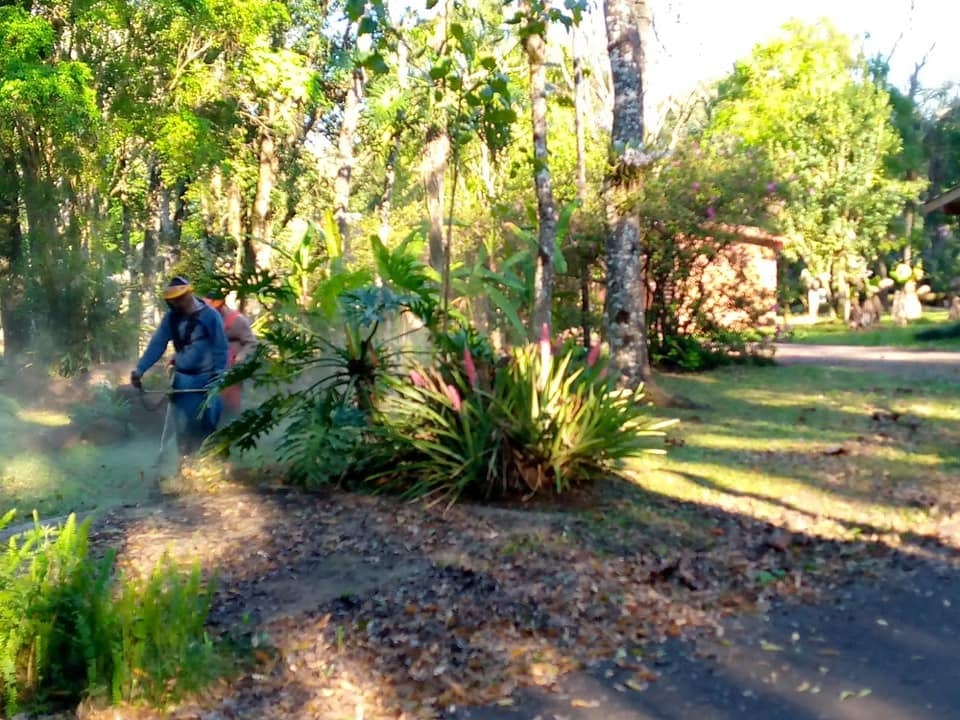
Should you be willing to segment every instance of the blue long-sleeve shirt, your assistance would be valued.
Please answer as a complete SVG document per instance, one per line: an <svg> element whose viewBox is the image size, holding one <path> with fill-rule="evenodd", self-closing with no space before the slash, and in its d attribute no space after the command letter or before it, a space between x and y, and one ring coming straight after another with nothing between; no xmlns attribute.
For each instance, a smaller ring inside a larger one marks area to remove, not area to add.
<svg viewBox="0 0 960 720"><path fill-rule="evenodd" d="M224 371L227 363L228 346L226 334L220 314L195 298L195 308L191 324L191 316L169 310L163 318L136 366L137 373L142 375L154 365L163 355L168 345L174 338L174 324L176 324L179 337L183 339L184 347L176 353L174 363L176 371L189 375L210 375ZM189 338L185 337L192 324L192 331Z"/></svg>

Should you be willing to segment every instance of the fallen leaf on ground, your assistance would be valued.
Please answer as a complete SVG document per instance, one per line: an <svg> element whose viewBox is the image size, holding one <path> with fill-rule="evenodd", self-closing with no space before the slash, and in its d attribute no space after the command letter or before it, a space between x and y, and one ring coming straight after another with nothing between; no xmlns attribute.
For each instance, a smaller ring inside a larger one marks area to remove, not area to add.
<svg viewBox="0 0 960 720"><path fill-rule="evenodd" d="M840 700L844 701L848 699L857 697L860 698L865 697L870 695L872 691L868 688L864 688L858 691L845 690L840 693Z"/></svg>
<svg viewBox="0 0 960 720"><path fill-rule="evenodd" d="M600 706L600 702L593 700L586 700L578 698L571 699L571 706L575 707L584 708L596 708Z"/></svg>

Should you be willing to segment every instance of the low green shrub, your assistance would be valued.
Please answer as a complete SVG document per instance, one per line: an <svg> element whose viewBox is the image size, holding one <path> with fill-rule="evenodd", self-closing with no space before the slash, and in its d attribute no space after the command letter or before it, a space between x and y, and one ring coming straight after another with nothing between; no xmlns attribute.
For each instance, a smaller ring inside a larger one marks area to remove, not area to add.
<svg viewBox="0 0 960 720"><path fill-rule="evenodd" d="M106 419L122 423L126 423L130 419L131 409L130 402L109 385L104 383L94 387L89 401L74 404L71 408L69 413L72 423L78 426L87 426L100 419Z"/></svg>
<svg viewBox="0 0 960 720"><path fill-rule="evenodd" d="M216 649L203 632L212 595L197 567L185 574L167 559L144 581L127 580L113 572L113 553L98 559L89 555L87 521L79 525L72 514L60 529L41 525L35 515L33 528L10 539L0 558L0 691L7 716L15 714L21 705L66 705L87 696L107 696L115 702L132 700L161 701L202 685L218 667ZM15 517L12 510L0 520L0 531Z"/></svg>
<svg viewBox="0 0 960 720"><path fill-rule="evenodd" d="M672 422L652 419L642 401L642 389L631 391L618 389L607 371L607 362L595 348L586 359L579 348L567 348L555 356L547 339L515 349L495 372L491 389L483 389L471 355L465 351L462 365L430 369L418 367L411 372L411 382L398 385L396 392L385 400L377 425L385 442L377 446L388 466L370 476L375 487L398 491L407 496L430 496L452 502L462 495L493 497L567 491L576 484L623 472L629 460L651 451L657 452L663 429Z"/></svg>
<svg viewBox="0 0 960 720"><path fill-rule="evenodd" d="M453 501L464 494L492 495L501 474L499 445L504 439L498 426L492 396L479 388L473 389L462 374L455 371L445 378L439 371L418 367L411 371L411 383L398 382L394 392L387 397L374 429L376 441L370 449L378 458L373 464L381 469L371 473L366 480L376 489L398 492L406 497L431 497Z"/></svg>
<svg viewBox="0 0 960 720"><path fill-rule="evenodd" d="M312 404L300 404L284 434L284 439L278 446L278 458L287 465L290 480L309 489L315 489L324 485L342 483L349 475L362 472L365 454L363 449L369 424L367 414L357 408L346 403L340 394L335 392L325 392Z"/></svg>
<svg viewBox="0 0 960 720"><path fill-rule="evenodd" d="M772 364L772 351L770 347L770 340L756 331L737 331L714 328L708 336L698 337L691 335L671 335L650 343L650 357L652 365L665 370L695 372L714 369L735 363L759 365Z"/></svg>
<svg viewBox="0 0 960 720"><path fill-rule="evenodd" d="M100 584L103 570L102 563L87 562L87 524L78 527L72 515L59 531L40 525L36 518L33 529L10 539L0 562L0 684L7 713L12 716L21 700L42 699L45 690L61 692L75 698L84 685L86 673L97 676L95 653L90 668L86 667L84 653L71 646L71 637L81 634L97 635L87 624L94 620L90 612L78 612L78 604L97 605L97 597L84 596L83 591ZM7 526L16 514L10 510L0 522L0 529Z"/></svg>
<svg viewBox="0 0 960 720"><path fill-rule="evenodd" d="M216 647L205 631L214 589L204 579L198 564L186 572L166 556L145 580L120 580L112 602L112 664L109 689L113 702L143 699L152 702L160 702L198 689L225 669Z"/></svg>

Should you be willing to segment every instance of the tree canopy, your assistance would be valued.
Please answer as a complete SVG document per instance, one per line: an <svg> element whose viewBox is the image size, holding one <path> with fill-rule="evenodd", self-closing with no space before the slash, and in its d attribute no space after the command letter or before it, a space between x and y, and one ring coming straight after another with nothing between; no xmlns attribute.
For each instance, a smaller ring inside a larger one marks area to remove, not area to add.
<svg viewBox="0 0 960 720"><path fill-rule="evenodd" d="M839 284L863 274L867 262L875 257L878 244L887 238L891 223L909 201L915 201L924 186L890 170L890 165L903 148L903 139L892 122L893 109L886 89L876 82L865 59L854 51L850 39L826 24L809 26L793 23L786 27L783 37L755 47L751 57L737 63L731 76L721 84L705 136L707 143L719 133L736 135L765 158L772 173L768 181L784 199L776 209L776 225L791 238L784 252L803 261L813 275L826 275Z"/></svg>

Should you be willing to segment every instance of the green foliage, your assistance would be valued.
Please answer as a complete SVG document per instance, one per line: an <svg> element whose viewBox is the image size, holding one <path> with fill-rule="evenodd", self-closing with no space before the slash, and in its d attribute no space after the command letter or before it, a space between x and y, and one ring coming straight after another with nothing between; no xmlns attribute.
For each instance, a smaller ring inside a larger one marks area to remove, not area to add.
<svg viewBox="0 0 960 720"><path fill-rule="evenodd" d="M400 493L407 497L426 497L453 502L462 495L480 494L491 489L499 474L497 444L499 439L488 401L477 392L465 393L465 379L460 375L450 383L438 372L421 368L411 371L414 384L398 383L394 394L387 397L378 425L379 443L374 447L379 454L378 464L382 469L366 478L375 488Z"/></svg>
<svg viewBox="0 0 960 720"><path fill-rule="evenodd" d="M373 274L366 268L348 269L343 256L343 241L332 213L328 210L323 213L321 223L309 224L297 242L290 243L285 247L279 244L272 245L286 263L281 272L289 289L291 298L295 299L299 308L317 311L328 320L332 320L337 313L340 294L373 283Z"/></svg>
<svg viewBox="0 0 960 720"><path fill-rule="evenodd" d="M308 488L315 488L325 485L342 483L352 474L363 472L365 454L364 445L367 438L368 422L367 414L342 402L342 398L332 392L321 394L315 405L300 403L285 432L286 439L280 446L278 458L288 466L290 479L294 482Z"/></svg>
<svg viewBox="0 0 960 720"><path fill-rule="evenodd" d="M505 363L492 372L492 386L485 388L486 373L465 353L462 362L433 369L415 367L408 382L397 384L396 393L386 398L377 422L385 442L377 449L393 459L388 467L370 476L374 487L399 492L408 497L427 497L452 503L462 496L496 497L565 492L575 485L624 471L630 460L653 450L668 422L653 421L641 400L643 391L618 390L607 374L607 362L595 350L584 360L582 348L567 348L555 356L547 340L513 349Z"/></svg>
<svg viewBox="0 0 960 720"><path fill-rule="evenodd" d="M0 687L7 715L12 717L21 703L60 704L78 700L83 696L107 694L114 702L136 700L162 701L198 687L217 672L214 648L203 633L212 592L205 584L197 567L187 576L166 559L144 583L126 580L113 574L113 553L96 560L89 555L88 521L78 525L73 514L60 529L41 525L35 514L33 528L10 539L0 559ZM0 531L12 521L13 510L0 519Z"/></svg>
<svg viewBox="0 0 960 720"><path fill-rule="evenodd" d="M863 59L854 55L849 39L828 25L806 26L795 22L786 26L784 36L756 48L750 58L736 64L733 74L720 86L720 96L713 107L707 138L718 132L740 136L748 148L756 149L773 168L785 200L777 217L780 227L790 238L785 254L802 259L814 275L829 273L840 285L856 277L863 258L872 258L877 241L884 239L891 221L921 189L923 184L890 175L888 163L901 149L901 139L892 123L890 96L869 71Z"/></svg>
<svg viewBox="0 0 960 720"><path fill-rule="evenodd" d="M94 387L90 400L74 404L70 411L70 419L73 424L80 427L85 427L100 419L104 419L124 423L128 421L131 411L130 402L109 385L104 383Z"/></svg>
<svg viewBox="0 0 960 720"><path fill-rule="evenodd" d="M226 668L214 645L206 633L205 626L215 588L204 579L198 564L186 573L166 556L145 580L122 580L107 611L112 615L112 658L109 690L112 701L144 699L153 702L163 702L197 690Z"/></svg>
<svg viewBox="0 0 960 720"><path fill-rule="evenodd" d="M653 364L689 370L710 368L743 351L738 334L727 331L728 326L742 332L751 330L777 300L774 290L762 286L753 260L759 252L775 253L773 249L758 250L748 244L777 243L761 226L770 222L770 207L782 201L778 185L761 152L745 147L738 139L714 134L707 143L688 136L643 168L638 188L627 202L641 217L641 232L645 247L644 272L648 295L646 320L649 352Z"/></svg>
<svg viewBox="0 0 960 720"><path fill-rule="evenodd" d="M161 160L165 179L171 186L183 177L190 177L214 165L222 159L223 150L215 140L217 130L212 121L186 109L170 115L162 119L158 138L155 146L158 156Z"/></svg>
<svg viewBox="0 0 960 720"><path fill-rule="evenodd" d="M762 365L772 363L773 359L762 337L756 332L716 329L705 337L689 335L671 335L658 342L650 344L650 362L661 369L695 372L709 370L735 363L742 363Z"/></svg>
<svg viewBox="0 0 960 720"><path fill-rule="evenodd" d="M337 294L337 311L332 323L325 308L326 299L318 301L316 310L301 317L280 310L261 326L259 349L248 361L227 371L219 380L222 387L250 379L256 387L269 388L272 395L257 407L248 409L233 422L217 431L209 446L216 452L227 452L233 445L243 450L252 449L272 432L285 429L279 448L282 457L291 464L295 479L312 484L344 476L352 456L340 455L343 469L331 468L329 473L317 461L317 454L325 443L339 448L351 444L363 423L353 411L368 415L376 406L386 387L386 379L395 368L397 352L378 334L382 325L405 310L432 313L437 304L435 294L427 291L420 276L422 266L405 261L407 249L402 247L393 254L381 248L383 279L421 293L397 292L387 285L359 287ZM326 283L345 287L336 279L343 275L356 276L338 264L316 290L315 297L324 298ZM358 429L338 428L348 417Z"/></svg>
<svg viewBox="0 0 960 720"><path fill-rule="evenodd" d="M300 318L281 312L262 325L261 344L252 360L227 372L220 381L224 386L248 379L272 390L270 397L215 434L210 449L226 452L233 446L246 451L275 435L279 456L294 482L310 486L350 480L379 489L395 490L409 496L428 495L453 500L462 494L485 495L567 490L573 484L622 470L626 461L647 449L658 433L656 424L647 423L640 393L619 392L595 355L583 363L583 350L569 347L555 360L548 343L513 350L505 366L499 368L490 342L454 309L444 320L434 271L422 263L423 238L414 233L392 251L374 239L373 251L381 284L340 293L336 325L323 323L323 312ZM424 325L440 369L427 371L417 364L413 375L422 381L412 384L400 380L401 356L392 340L378 335L381 326L403 313L411 313ZM496 274L483 272L481 263L473 278L465 274L457 277L479 284L493 282Z"/></svg>

